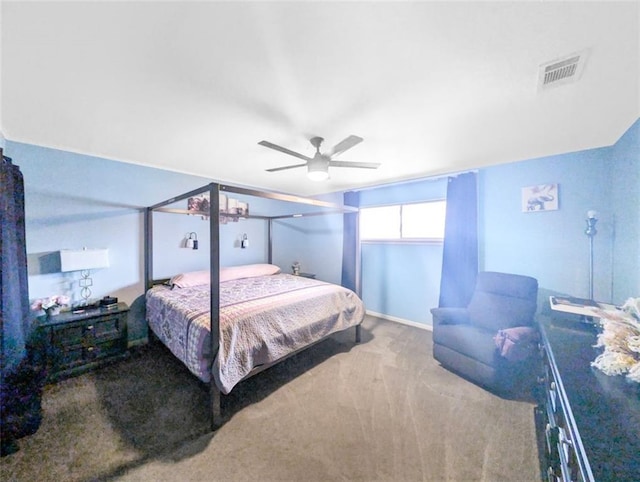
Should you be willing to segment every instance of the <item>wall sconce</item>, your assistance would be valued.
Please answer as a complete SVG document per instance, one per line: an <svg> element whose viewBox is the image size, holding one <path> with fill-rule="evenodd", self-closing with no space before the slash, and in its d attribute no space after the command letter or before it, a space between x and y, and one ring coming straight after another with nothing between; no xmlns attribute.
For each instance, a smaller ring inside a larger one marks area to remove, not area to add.
<svg viewBox="0 0 640 482"><path fill-rule="evenodd" d="M190 249L197 250L198 248L198 242L197 235L195 232L191 232L186 235L185 236L185 247Z"/></svg>
<svg viewBox="0 0 640 482"><path fill-rule="evenodd" d="M241 242L241 248L243 248L244 249L249 247L249 243L248 239L247 234L243 234L243 236Z"/></svg>
<svg viewBox="0 0 640 482"><path fill-rule="evenodd" d="M593 244L593 239L597 232L596 228L597 218L597 212L593 210L588 210L587 215L585 233L589 238L589 299L593 300L593 275L594 277L593 268L594 261Z"/></svg>
<svg viewBox="0 0 640 482"><path fill-rule="evenodd" d="M90 249L84 248L81 250L60 250L61 272L81 271L81 277L78 284L81 288L80 294L84 300L83 304L86 306L91 295L92 278L90 276L90 270L109 267L108 253L108 249Z"/></svg>

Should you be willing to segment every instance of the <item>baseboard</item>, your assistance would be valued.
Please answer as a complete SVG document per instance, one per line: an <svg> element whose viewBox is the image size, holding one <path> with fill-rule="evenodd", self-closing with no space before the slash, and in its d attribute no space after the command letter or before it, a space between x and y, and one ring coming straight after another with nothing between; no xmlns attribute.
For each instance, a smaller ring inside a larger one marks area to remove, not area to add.
<svg viewBox="0 0 640 482"><path fill-rule="evenodd" d="M368 310L367 309L366 314L389 321L390 321L422 329L429 331L433 331L433 326L428 324L416 322L384 314L378 313Z"/></svg>

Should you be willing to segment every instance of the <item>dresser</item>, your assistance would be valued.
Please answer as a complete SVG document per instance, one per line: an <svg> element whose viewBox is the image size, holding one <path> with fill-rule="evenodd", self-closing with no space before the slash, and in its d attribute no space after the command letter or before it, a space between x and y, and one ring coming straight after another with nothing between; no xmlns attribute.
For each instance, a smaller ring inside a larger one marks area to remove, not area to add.
<svg viewBox="0 0 640 482"><path fill-rule="evenodd" d="M66 377L79 374L103 364L112 361L125 357L127 353L127 315L129 308L126 303L121 302L110 308L102 308L90 309L80 313L66 312L49 317L41 317L38 321L38 328L45 347L48 380L53 381Z"/></svg>
<svg viewBox="0 0 640 482"><path fill-rule="evenodd" d="M559 313L549 317L540 317L542 341L543 372L541 378L540 402L536 410L537 429L541 443L541 467L544 480L557 481L640 481L640 384L629 381L622 376L607 376L589 365L600 352L595 346L598 327L580 320L579 316Z"/></svg>

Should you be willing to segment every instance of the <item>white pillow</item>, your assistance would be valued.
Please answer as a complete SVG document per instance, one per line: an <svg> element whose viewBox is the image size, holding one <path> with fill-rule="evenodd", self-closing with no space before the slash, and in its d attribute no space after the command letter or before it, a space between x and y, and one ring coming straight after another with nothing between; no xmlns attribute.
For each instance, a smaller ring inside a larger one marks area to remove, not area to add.
<svg viewBox="0 0 640 482"><path fill-rule="evenodd" d="M172 277L169 283L172 287L176 287L180 288L196 286L210 283L210 270L201 270L203 271L198 271L183 273L176 275Z"/></svg>
<svg viewBox="0 0 640 482"><path fill-rule="evenodd" d="M244 278L277 274L281 271L278 266L270 264L253 264L220 268L220 282ZM203 270L178 274L171 278L169 285L180 288L209 284L210 280L210 274L209 270Z"/></svg>
<svg viewBox="0 0 640 482"><path fill-rule="evenodd" d="M281 271L278 266L270 264L252 264L250 265L245 265L221 268L220 271L220 282L222 282L237 279L277 274Z"/></svg>

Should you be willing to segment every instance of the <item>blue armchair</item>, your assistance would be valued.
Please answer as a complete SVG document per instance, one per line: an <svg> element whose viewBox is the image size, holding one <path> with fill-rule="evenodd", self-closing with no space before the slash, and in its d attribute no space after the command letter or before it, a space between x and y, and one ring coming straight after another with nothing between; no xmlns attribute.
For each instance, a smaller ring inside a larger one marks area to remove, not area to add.
<svg viewBox="0 0 640 482"><path fill-rule="evenodd" d="M531 277L512 274L492 272L480 272L477 277L476 286L469 305L463 308L433 308L431 312L433 316L433 356L444 367L459 374L477 384L496 392L512 392L519 389L533 377L532 364L529 360L510 361L501 355L494 339L500 330L518 327L535 327L534 315L536 311L538 286L537 280Z"/></svg>

